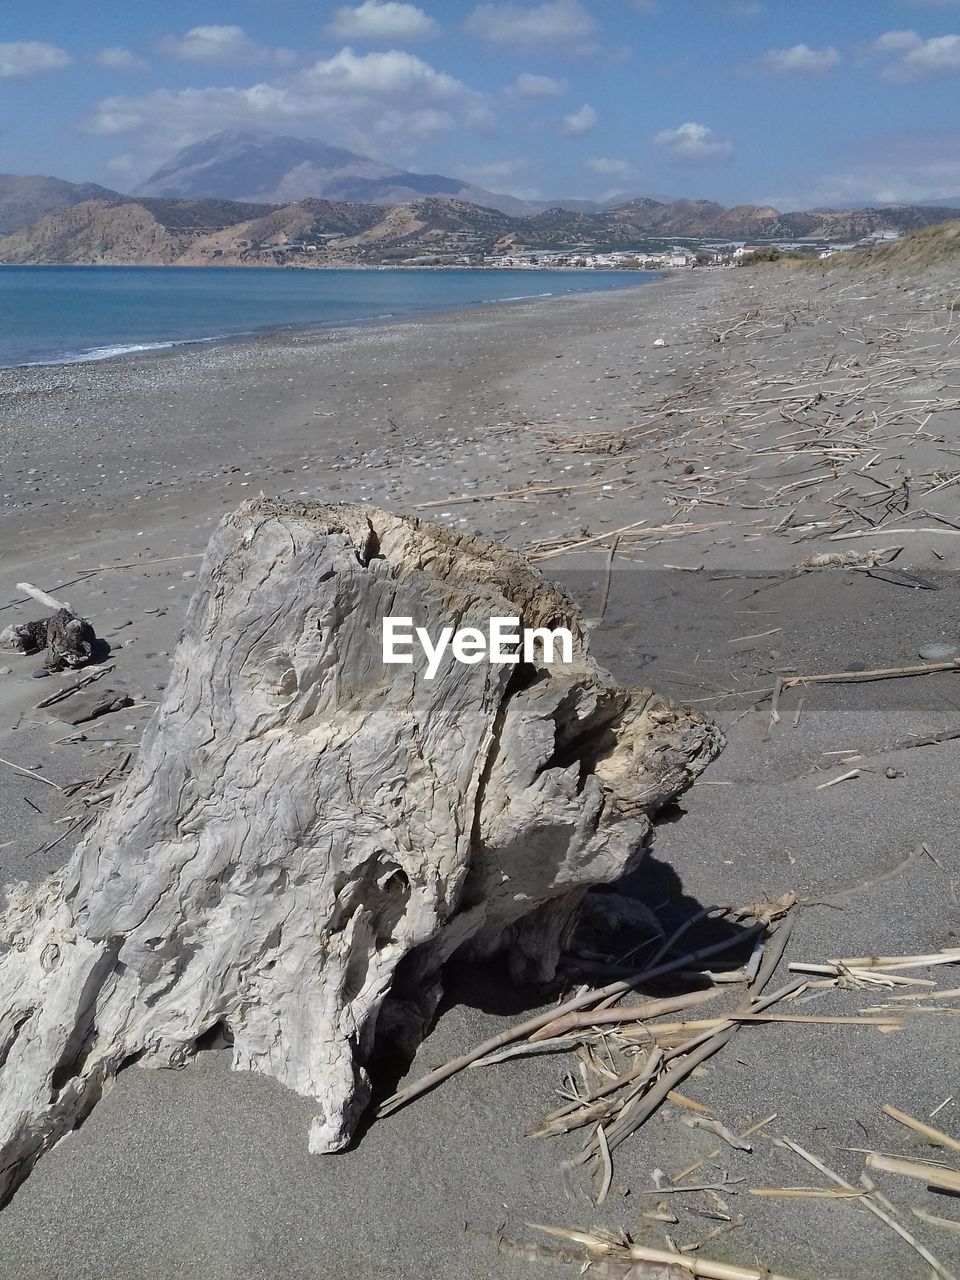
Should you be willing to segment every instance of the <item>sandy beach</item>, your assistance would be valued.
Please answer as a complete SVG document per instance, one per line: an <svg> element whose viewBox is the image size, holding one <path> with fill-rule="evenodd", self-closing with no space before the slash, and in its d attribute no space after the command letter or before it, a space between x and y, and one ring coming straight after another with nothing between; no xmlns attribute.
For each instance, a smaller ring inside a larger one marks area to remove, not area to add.
<svg viewBox="0 0 960 1280"><path fill-rule="evenodd" d="M15 587L24 579L69 600L112 646L110 683L135 705L76 728L35 706L61 678L33 679L38 660L0 653L0 882L38 879L66 862L74 841L62 819L79 805L23 768L59 786L106 774L133 751L167 677L201 553L220 516L254 494L368 502L509 541L570 588L595 624L592 649L620 681L649 686L716 716L729 736L725 752L664 820L631 892L675 917L704 904L752 903L794 890L801 901L791 958L925 953L957 944L960 822L955 796L960 738L919 749L891 745L960 727L958 674L790 687L795 676L915 666L939 646L960 646L955 590L960 530L960 326L948 277L809 271L692 271L632 289L83 364L0 371L0 628L37 612ZM564 1271L497 1254L495 1233L527 1235L524 1222L626 1230L651 1244L695 1242L718 1224L706 1200L672 1196L677 1224L650 1228L654 1169L673 1174L716 1150L716 1137L685 1125L682 1106L667 1106L618 1153L614 1186L603 1207L566 1198L558 1167L577 1140L527 1141L521 1132L553 1107L572 1059L547 1055L466 1072L370 1129L342 1156L308 1156L309 1104L266 1079L229 1072L229 1051L213 1048L181 1072L125 1070L85 1125L43 1158L0 1216L0 1280L302 1280L535 1277ZM947 1016L911 1018L895 1035L871 1027L756 1025L686 1084L685 1092L735 1132L776 1113L766 1133L791 1137L855 1183L865 1147L930 1157L930 1148L883 1117L884 1102L924 1119L949 1098L934 1123L960 1134L959 1023ZM745 1224L710 1241L708 1255L809 1280L927 1280L931 1266L851 1200L753 1198L748 1188L822 1185L809 1167L766 1139L708 1162L705 1172L741 1180L724 1195ZM410 1074L420 1075L545 1003L544 993L507 988L495 969L459 973ZM911 1218L911 1207L956 1220L956 1201L892 1179L883 1183L910 1227L948 1268L960 1269L960 1236ZM803 1011L855 1013L879 1001L869 992L807 1005ZM809 557L875 552L857 564L824 568Z"/></svg>

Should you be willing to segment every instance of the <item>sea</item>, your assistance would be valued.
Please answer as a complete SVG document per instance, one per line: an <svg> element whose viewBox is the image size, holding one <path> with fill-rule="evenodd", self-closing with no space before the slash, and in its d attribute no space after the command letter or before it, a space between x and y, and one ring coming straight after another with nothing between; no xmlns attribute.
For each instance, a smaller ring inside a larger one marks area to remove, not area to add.
<svg viewBox="0 0 960 1280"><path fill-rule="evenodd" d="M0 266L0 368L93 361L190 344L220 342L274 332L335 327L526 299L619 289L656 280L659 273L615 270L481 269L352 270L328 269Z"/></svg>

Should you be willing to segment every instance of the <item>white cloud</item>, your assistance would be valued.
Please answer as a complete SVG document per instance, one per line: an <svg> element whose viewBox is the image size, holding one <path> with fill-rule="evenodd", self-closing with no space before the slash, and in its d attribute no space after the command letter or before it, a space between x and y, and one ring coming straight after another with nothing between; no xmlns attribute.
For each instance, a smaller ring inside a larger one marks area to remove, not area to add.
<svg viewBox="0 0 960 1280"><path fill-rule="evenodd" d="M512 46L523 45L532 46L581 42L592 34L595 28L595 20L579 0L544 0L539 4L532 7L511 3L486 3L478 5L465 20L464 29L468 34L491 43Z"/></svg>
<svg viewBox="0 0 960 1280"><path fill-rule="evenodd" d="M157 43L161 53L180 60L197 63L230 64L245 64L274 61L282 64L292 62L295 56L288 50L274 49L256 44L239 25L202 25L191 29L181 36L165 36Z"/></svg>
<svg viewBox="0 0 960 1280"><path fill-rule="evenodd" d="M566 91L566 83L546 75L530 73L521 73L510 87L509 92L518 96L532 98L562 96Z"/></svg>
<svg viewBox="0 0 960 1280"><path fill-rule="evenodd" d="M594 173L621 178L629 178L634 172L634 168L629 162L615 158L597 156L588 158L585 162L585 167Z"/></svg>
<svg viewBox="0 0 960 1280"><path fill-rule="evenodd" d="M960 130L920 129L878 137L858 146L856 159L841 173L828 174L814 187L809 203L820 205L856 201L870 204L932 202L945 199L955 201L960 197Z"/></svg>
<svg viewBox="0 0 960 1280"><path fill-rule="evenodd" d="M87 129L100 135L129 136L134 157L127 169L143 177L176 150L222 129L245 127L314 134L331 142L390 159L412 156L424 139L458 128L484 128L490 122L486 98L449 74L438 70L411 53L397 50L360 55L347 47L330 58L272 82L261 82L245 88L233 87L154 91L142 96L116 96L98 102L87 122Z"/></svg>
<svg viewBox="0 0 960 1280"><path fill-rule="evenodd" d="M954 160L943 163L895 171L882 167L853 174L827 176L816 188L810 203L820 206L858 201L866 204L911 203L921 202L936 203L937 199L948 199L956 201L960 192L960 161Z"/></svg>
<svg viewBox="0 0 960 1280"><path fill-rule="evenodd" d="M925 39L912 30L887 32L869 46L867 52L887 60L881 72L882 78L895 82L906 82L934 75L960 72L960 35L950 34Z"/></svg>
<svg viewBox="0 0 960 1280"><path fill-rule="evenodd" d="M42 72L60 69L70 64L72 60L65 50L51 43L32 41L0 43L0 79L9 78L27 78Z"/></svg>
<svg viewBox="0 0 960 1280"><path fill-rule="evenodd" d="M330 33L342 39L369 40L402 43L432 37L440 31L439 24L421 9L409 3L398 3L393 0L364 0L357 8L343 7L337 9L327 28Z"/></svg>
<svg viewBox="0 0 960 1280"><path fill-rule="evenodd" d="M147 63L132 51L122 46L112 46L104 49L90 56L90 61L103 69L128 73L143 71L147 70Z"/></svg>
<svg viewBox="0 0 960 1280"><path fill-rule="evenodd" d="M468 183L496 191L506 191L516 198L523 200L535 200L541 197L540 189L529 182L532 166L528 157L515 157L471 166L461 166L455 169L454 173Z"/></svg>
<svg viewBox="0 0 960 1280"><path fill-rule="evenodd" d="M530 179L534 168L528 156L514 156L506 160L492 160L489 164L459 165L453 171L455 176L476 187L484 187L490 191L507 192L518 200L540 200L544 193Z"/></svg>
<svg viewBox="0 0 960 1280"><path fill-rule="evenodd" d="M923 42L916 32L906 30L888 31L877 39L868 47L868 52L881 54L891 52L899 52L911 49Z"/></svg>
<svg viewBox="0 0 960 1280"><path fill-rule="evenodd" d="M840 54L834 46L828 46L819 50L811 48L804 42L788 48L768 50L758 61L759 68L772 75L787 75L794 74L818 76L825 74L840 64Z"/></svg>
<svg viewBox="0 0 960 1280"><path fill-rule="evenodd" d="M457 174L466 180L479 185L487 185L507 181L518 175L527 172L529 168L529 162L524 156L477 165L458 168Z"/></svg>
<svg viewBox="0 0 960 1280"><path fill-rule="evenodd" d="M584 104L581 108L563 118L563 132L570 136L582 136L596 126L599 118L594 108L588 104Z"/></svg>
<svg viewBox="0 0 960 1280"><path fill-rule="evenodd" d="M694 122L687 122L674 129L661 130L652 139L654 144L677 158L693 162L725 157L731 153L733 145L730 140L719 136L710 128Z"/></svg>

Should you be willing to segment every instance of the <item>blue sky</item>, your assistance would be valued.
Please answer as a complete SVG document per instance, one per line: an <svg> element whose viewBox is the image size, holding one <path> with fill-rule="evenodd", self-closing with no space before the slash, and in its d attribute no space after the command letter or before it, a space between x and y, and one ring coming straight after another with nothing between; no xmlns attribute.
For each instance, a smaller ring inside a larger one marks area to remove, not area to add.
<svg viewBox="0 0 960 1280"><path fill-rule="evenodd" d="M345 4L300 0L167 0L162 6L126 0L0 0L0 171L50 174L129 190L179 147L226 127L254 127L323 139L401 166L464 177L488 188L532 197L649 194L804 207L835 202L930 199L960 195L960 0L475 0L352 0Z"/></svg>

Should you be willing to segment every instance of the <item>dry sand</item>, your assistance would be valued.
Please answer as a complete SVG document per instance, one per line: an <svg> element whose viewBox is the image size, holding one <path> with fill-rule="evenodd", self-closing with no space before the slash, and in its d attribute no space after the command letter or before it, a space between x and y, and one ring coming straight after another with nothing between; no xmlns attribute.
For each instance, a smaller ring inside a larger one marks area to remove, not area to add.
<svg viewBox="0 0 960 1280"><path fill-rule="evenodd" d="M54 744L72 730L31 707L59 681L31 679L37 660L0 656L0 754L59 783L101 775L134 747L170 664L198 556L221 513L255 492L375 502L543 550L578 537L596 542L542 562L596 612L612 531L642 520L663 534L622 533L594 648L616 675L710 707L729 730L727 751L659 828L653 853L631 889L667 913L798 892L803 900L792 957L928 951L957 942L960 823L955 796L960 743L871 755L907 735L960 727L957 675L796 689L782 695L778 726L762 693L781 675L913 664L928 643L960 643L956 598L960 485L958 334L937 276L909 288L893 278L748 271L694 274L622 293L520 304L401 323L149 357L0 374L2 483L0 625L28 616L14 585L24 578L67 597L115 647L114 684L145 704L82 727L85 742ZM505 1258L465 1228L534 1221L624 1228L659 1246L661 1231L640 1235L654 1167L674 1173L716 1146L669 1107L618 1152L614 1190L604 1207L566 1200L557 1170L572 1141L523 1141L521 1131L551 1108L570 1059L541 1057L468 1072L367 1131L347 1155L307 1156L309 1105L268 1080L232 1073L222 1049L178 1073L127 1070L82 1128L43 1159L0 1217L1 1280L166 1280L533 1277L553 1270ZM886 1101L922 1118L954 1094L934 1123L960 1134L957 1020L919 1017L893 1036L866 1027L751 1027L685 1088L734 1130L777 1111L770 1133L788 1134L855 1181L867 1146L921 1157L927 1150L880 1115ZM753 1155L730 1151L709 1171L746 1179L730 1207L747 1221L704 1252L814 1280L925 1280L930 1268L851 1201L755 1200L748 1186L816 1184L811 1170L762 1141ZM40 877L70 856L60 817L77 809L50 788L0 765L0 880ZM411 1070L417 1076L535 1007L542 994L505 989L494 970L457 975L449 1001ZM956 1204L917 1185L882 1179L912 1227L944 1262L960 1270L960 1236L919 1223L909 1206L957 1219ZM810 554L899 545L896 572L793 571ZM717 1226L705 1198L673 1196L680 1244ZM860 777L826 790L833 750L864 749ZM533 482L556 490L524 497L480 497ZM869 539L828 539L869 527L861 512L886 526ZM921 841L930 849L884 880Z"/></svg>

